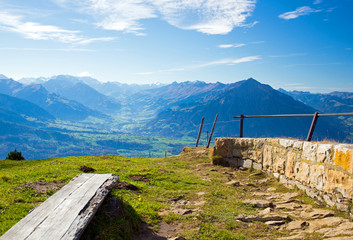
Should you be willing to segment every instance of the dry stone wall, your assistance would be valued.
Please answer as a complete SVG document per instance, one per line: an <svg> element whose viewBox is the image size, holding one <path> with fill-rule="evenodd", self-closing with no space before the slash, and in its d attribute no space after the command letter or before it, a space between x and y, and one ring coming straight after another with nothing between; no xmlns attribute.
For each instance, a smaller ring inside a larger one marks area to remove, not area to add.
<svg viewBox="0 0 353 240"><path fill-rule="evenodd" d="M297 186L298 188L303 190L310 196L324 202L330 206L337 206L338 209L344 211L350 211L353 192L353 144L346 144L311 142L288 139L260 138L216 138L215 143L214 154L213 158L214 164L218 164L238 168L238 167L251 168L262 170L274 175L282 183L289 187Z"/></svg>

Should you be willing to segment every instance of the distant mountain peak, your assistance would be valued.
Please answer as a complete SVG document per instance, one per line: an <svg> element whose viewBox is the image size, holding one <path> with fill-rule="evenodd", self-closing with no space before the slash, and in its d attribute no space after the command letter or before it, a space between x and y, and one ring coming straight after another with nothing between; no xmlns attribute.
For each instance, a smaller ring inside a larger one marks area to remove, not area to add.
<svg viewBox="0 0 353 240"><path fill-rule="evenodd" d="M8 77L2 74L0 74L0 79L10 79Z"/></svg>
<svg viewBox="0 0 353 240"><path fill-rule="evenodd" d="M246 78L245 82L254 82L260 84L262 84L260 82L251 77L247 79Z"/></svg>

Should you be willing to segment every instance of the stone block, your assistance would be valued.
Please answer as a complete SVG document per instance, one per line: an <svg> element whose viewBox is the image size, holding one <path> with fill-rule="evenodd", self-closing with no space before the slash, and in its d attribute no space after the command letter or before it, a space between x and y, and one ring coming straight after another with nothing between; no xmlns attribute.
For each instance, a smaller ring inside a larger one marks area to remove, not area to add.
<svg viewBox="0 0 353 240"><path fill-rule="evenodd" d="M242 147L243 148L250 148L254 146L253 141L255 140L252 138L241 138L237 139L238 146Z"/></svg>
<svg viewBox="0 0 353 240"><path fill-rule="evenodd" d="M258 157L260 156L260 152L259 152L255 150L248 150L247 153L247 158L254 160L252 161L257 161Z"/></svg>
<svg viewBox="0 0 353 240"><path fill-rule="evenodd" d="M283 184L285 186L290 189L294 189L295 184L296 185L294 180L292 180L288 178L283 175L280 175L279 182Z"/></svg>
<svg viewBox="0 0 353 240"><path fill-rule="evenodd" d="M295 141L293 144L293 149L296 150L302 150L303 148L303 143L305 142L301 141Z"/></svg>
<svg viewBox="0 0 353 240"><path fill-rule="evenodd" d="M262 164L261 163L253 162L253 168L256 170L262 170Z"/></svg>
<svg viewBox="0 0 353 240"><path fill-rule="evenodd" d="M258 138L260 139L255 139L254 142L254 147L258 150L262 150L263 147L265 142L264 139L262 139Z"/></svg>
<svg viewBox="0 0 353 240"><path fill-rule="evenodd" d="M233 157L242 158L243 157L241 149L242 148L236 147L232 150L232 155Z"/></svg>
<svg viewBox="0 0 353 240"><path fill-rule="evenodd" d="M346 173L343 172L338 170L328 169L326 175L326 182L324 187L324 191L327 193L332 194L336 194L339 192L343 197L348 198L352 197L352 186L353 180L352 182L352 177Z"/></svg>
<svg viewBox="0 0 353 240"><path fill-rule="evenodd" d="M333 146L332 144L318 144L317 151L317 161L323 163L331 163L332 154L332 150Z"/></svg>
<svg viewBox="0 0 353 240"><path fill-rule="evenodd" d="M279 139L279 144L284 147L286 148L291 147L293 146L294 142L294 140L286 139Z"/></svg>
<svg viewBox="0 0 353 240"><path fill-rule="evenodd" d="M226 138L217 138L215 139L215 143L214 154L217 155L221 155L219 156L227 157L228 155L229 150L230 150L227 143L226 142Z"/></svg>
<svg viewBox="0 0 353 240"><path fill-rule="evenodd" d="M287 150L285 148L281 147L273 147L272 151L273 153L273 157L276 156L285 157L287 153Z"/></svg>
<svg viewBox="0 0 353 240"><path fill-rule="evenodd" d="M287 155L287 158L285 168L285 176L291 179L295 178L294 177L294 168L296 161L297 157L297 153L296 153L293 151L289 151Z"/></svg>
<svg viewBox="0 0 353 240"><path fill-rule="evenodd" d="M296 180L304 184L308 184L309 181L310 167L308 163L301 161L297 161L294 168L294 175Z"/></svg>
<svg viewBox="0 0 353 240"><path fill-rule="evenodd" d="M285 166L286 158L282 157L283 156L274 155L273 158L273 171L278 173L280 174L284 174L285 170Z"/></svg>
<svg viewBox="0 0 353 240"><path fill-rule="evenodd" d="M253 161L251 159L247 159L245 160L241 160L240 162L240 166L244 167L245 168L252 168L253 164Z"/></svg>
<svg viewBox="0 0 353 240"><path fill-rule="evenodd" d="M278 145L279 143L279 139L273 138L266 138L266 142L267 142L273 145Z"/></svg>
<svg viewBox="0 0 353 240"><path fill-rule="evenodd" d="M266 145L264 146L263 155L263 169L266 170L272 170L272 146L268 145Z"/></svg>
<svg viewBox="0 0 353 240"><path fill-rule="evenodd" d="M319 196L319 192L315 189L309 187L305 187L305 191L308 196L312 198L318 198Z"/></svg>
<svg viewBox="0 0 353 240"><path fill-rule="evenodd" d="M312 161L316 161L316 155L317 147L317 143L305 142L303 144L303 151L302 158L306 160Z"/></svg>
<svg viewBox="0 0 353 240"><path fill-rule="evenodd" d="M324 188L325 183L326 179L325 180L326 172L325 168L323 165L319 165L315 164L316 165L311 165L310 168L309 183L312 188L322 191Z"/></svg>
<svg viewBox="0 0 353 240"><path fill-rule="evenodd" d="M335 202L334 202L331 194L325 194L324 193L323 198L327 205L328 204L330 206L334 206L335 204Z"/></svg>
<svg viewBox="0 0 353 240"><path fill-rule="evenodd" d="M347 171L352 174L353 172L352 168L353 166L352 162L353 160L353 147L348 145L343 144L339 144L334 147L333 165L339 166L346 170Z"/></svg>
<svg viewBox="0 0 353 240"><path fill-rule="evenodd" d="M301 190L305 191L306 190L306 186L301 183L298 181L294 181L294 183L297 187L298 188Z"/></svg>

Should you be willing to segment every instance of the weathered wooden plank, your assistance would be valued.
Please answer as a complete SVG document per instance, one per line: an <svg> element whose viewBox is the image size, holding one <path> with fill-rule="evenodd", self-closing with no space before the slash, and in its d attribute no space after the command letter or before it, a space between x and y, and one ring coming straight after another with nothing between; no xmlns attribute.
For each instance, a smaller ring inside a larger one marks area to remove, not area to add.
<svg viewBox="0 0 353 240"><path fill-rule="evenodd" d="M103 185L103 184L110 176L95 175L95 176L86 181L79 189L77 189L60 204L57 209L50 214L40 225L36 231L27 238L28 240L47 239L62 239L62 237L70 227L73 222L79 214L85 207L90 200L95 196L97 189ZM60 228L59 228L52 222L60 222Z"/></svg>
<svg viewBox="0 0 353 240"><path fill-rule="evenodd" d="M81 174L55 194L30 213L0 238L1 240L20 239L32 240L43 239L48 239L52 240L59 239L78 239L104 199L118 179L110 174Z"/></svg>
<svg viewBox="0 0 353 240"><path fill-rule="evenodd" d="M118 180L117 176L114 178L110 178L105 182L101 188L99 188L94 198L90 201L88 206L85 207L85 210L80 213L72 223L70 227L62 238L63 240L70 239L79 239L82 234L83 234L85 229L103 202L103 201L110 191L115 185Z"/></svg>
<svg viewBox="0 0 353 240"><path fill-rule="evenodd" d="M54 210L75 188L79 188L86 180L94 176L85 175L81 175L75 178L68 184L64 186L61 190L57 192L44 202L31 211L26 217L21 220L8 231L0 237L0 239L23 239L28 236L32 232L33 232L38 225L48 216L50 212L54 211Z"/></svg>

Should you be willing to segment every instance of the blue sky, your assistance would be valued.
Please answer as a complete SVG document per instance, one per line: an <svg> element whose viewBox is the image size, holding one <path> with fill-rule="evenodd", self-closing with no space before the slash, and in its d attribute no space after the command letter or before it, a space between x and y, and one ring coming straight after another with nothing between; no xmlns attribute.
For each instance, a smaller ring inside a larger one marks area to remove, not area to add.
<svg viewBox="0 0 353 240"><path fill-rule="evenodd" d="M353 0L198 0L45 0L0 0L0 73L13 78L49 76L61 74L84 76L91 76L101 81L115 81L129 83L149 83L158 82L165 83L200 80L207 82L234 82L252 77L275 88L316 92L345 91L353 91L353 32L352 21Z"/></svg>

